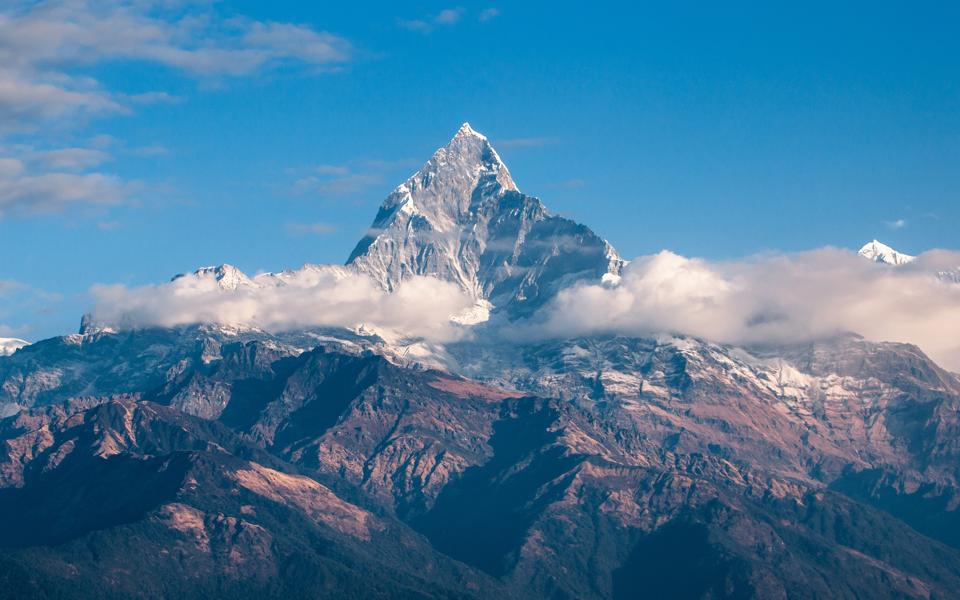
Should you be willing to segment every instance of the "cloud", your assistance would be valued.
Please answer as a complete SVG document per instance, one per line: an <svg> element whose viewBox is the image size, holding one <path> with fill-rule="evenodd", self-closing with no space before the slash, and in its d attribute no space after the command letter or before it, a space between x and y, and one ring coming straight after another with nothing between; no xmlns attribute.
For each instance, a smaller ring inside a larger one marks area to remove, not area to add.
<svg viewBox="0 0 960 600"><path fill-rule="evenodd" d="M129 112L133 105L177 100L165 92L156 90L130 96L104 88L100 82L86 74L91 66L118 61L135 61L164 66L198 78L240 77L285 64L304 64L316 70L336 68L352 60L354 49L347 39L302 24L259 21L240 16L223 16L216 3L149 0L130 2L118 0L57 0L39 3L24 0L7 3L0 13L0 102L0 126L18 131L38 122L74 119L104 114Z"/></svg>
<svg viewBox="0 0 960 600"><path fill-rule="evenodd" d="M402 28L421 33L430 33L438 27L452 26L460 22L466 11L461 7L443 9L443 10L429 17L405 20L401 18L398 22L399 26Z"/></svg>
<svg viewBox="0 0 960 600"><path fill-rule="evenodd" d="M46 291L15 280L0 279L0 336L7 337L27 337L35 328L25 323L17 323L15 318L19 315L30 314L44 318L51 313L53 305L63 300L62 295ZM9 319L14 319L13 325Z"/></svg>
<svg viewBox="0 0 960 600"><path fill-rule="evenodd" d="M319 165L315 167L315 172L326 175L346 175L351 171L348 167L340 165Z"/></svg>
<svg viewBox="0 0 960 600"><path fill-rule="evenodd" d="M90 290L95 303L90 316L98 324L124 329L156 326L167 327L203 323L250 327L276 332L312 327L357 327L363 325L381 334L406 338L423 338L437 342L450 341L461 337L463 330L450 321L450 316L460 313L472 305L472 301L453 284L428 277L412 277L392 293L385 292L366 276L349 272L339 267L306 267L302 270L277 275L267 274L243 282L235 289L223 289L212 270L180 277L166 284L132 288L119 285L99 285Z"/></svg>
<svg viewBox="0 0 960 600"><path fill-rule="evenodd" d="M549 184L547 187L555 189L581 189L586 185L586 181L582 179L578 178L572 178L553 184Z"/></svg>
<svg viewBox="0 0 960 600"><path fill-rule="evenodd" d="M165 156L169 154L169 149L162 145L151 145L147 146L143 146L132 149L132 154L142 157L148 157Z"/></svg>
<svg viewBox="0 0 960 600"><path fill-rule="evenodd" d="M479 13L478 18L479 22L487 22L501 15L499 9L491 7L484 9Z"/></svg>
<svg viewBox="0 0 960 600"><path fill-rule="evenodd" d="M180 102L183 98L161 91L154 91L139 94L125 95L125 99L130 103L136 105L171 104L175 104Z"/></svg>
<svg viewBox="0 0 960 600"><path fill-rule="evenodd" d="M643 335L660 332L684 334L730 344L782 344L806 341L843 332L855 332L873 340L915 343L946 367L960 370L960 285L952 285L937 279L936 272L960 267L960 253L941 251L924 253L913 263L896 268L863 260L847 250L828 248L803 253L761 256L733 262L714 262L683 257L668 251L636 259L626 269L618 285L579 285L562 291L551 304L522 326L514 327L512 335L523 337L563 337L604 333Z"/></svg>
<svg viewBox="0 0 960 600"><path fill-rule="evenodd" d="M17 131L24 130L37 121L47 121L68 117L79 118L108 113L123 113L129 110L112 98L108 92L88 82L82 82L67 76L58 77L45 73L27 73L0 67L0 129Z"/></svg>
<svg viewBox="0 0 960 600"><path fill-rule="evenodd" d="M227 78L249 76L271 69L293 65L314 72L336 69L351 61L355 52L349 40L304 24L256 20L239 15L228 15L218 2L170 0L51 0L47 1L13 0L0 6L0 136L29 133L37 136L32 145L42 146L51 133L82 126L97 117L132 113L136 108L150 104L177 102L181 99L161 90L130 93L108 87L97 77L98 67L120 62L143 63L168 68L193 78L218 82ZM112 158L104 151L117 143L106 135L84 147L72 147L39 151L31 147L0 148L0 215L51 213L82 204L114 205L127 199L137 184L107 173L89 172ZM152 156L167 153L161 145L130 150L135 155Z"/></svg>
<svg viewBox="0 0 960 600"><path fill-rule="evenodd" d="M125 181L114 175L90 170L113 158L106 152L95 148L72 147L55 149L39 149L28 146L14 146L6 148L0 147L0 218L11 215L32 215L58 213L80 205L115 205L127 200L140 185L136 182Z"/></svg>
<svg viewBox="0 0 960 600"><path fill-rule="evenodd" d="M6 279L0 279L0 298L2 298L13 293L27 288L28 286L18 281Z"/></svg>
<svg viewBox="0 0 960 600"><path fill-rule="evenodd" d="M541 147L558 142L557 138L549 137L529 137L525 138L515 138L496 141L496 146L500 148L518 148Z"/></svg>
<svg viewBox="0 0 960 600"><path fill-rule="evenodd" d="M426 21L419 19L406 20L402 19L397 22L401 28L422 33L427 33L433 30L433 27Z"/></svg>
<svg viewBox="0 0 960 600"><path fill-rule="evenodd" d="M315 194L331 196L343 196L357 193L382 182L383 178L380 174L372 173L351 173L341 176L327 178L311 176L298 179L293 186L294 191L299 194Z"/></svg>
<svg viewBox="0 0 960 600"><path fill-rule="evenodd" d="M110 160L110 155L100 150L77 147L72 147L43 152L39 155L37 160L48 168L72 170L94 167Z"/></svg>
<svg viewBox="0 0 960 600"><path fill-rule="evenodd" d="M0 218L10 214L41 214L59 212L77 205L115 205L128 198L136 187L135 183L124 182L116 176L100 173L82 173L58 171L52 172L34 172L20 159L9 157L0 157Z"/></svg>
<svg viewBox="0 0 960 600"><path fill-rule="evenodd" d="M348 196L356 194L383 183L386 174L401 168L410 168L418 164L417 161L405 160L381 160L367 159L352 162L348 165L321 164L305 168L289 168L287 173L303 175L292 182L292 189L295 194L330 196Z"/></svg>
<svg viewBox="0 0 960 600"><path fill-rule="evenodd" d="M317 223L302 223L292 222L285 225L289 234L298 236L307 235L325 235L336 231L336 226L326 223L319 222Z"/></svg>
<svg viewBox="0 0 960 600"><path fill-rule="evenodd" d="M885 223L888 228L894 230L898 230L903 228L907 226L907 220L900 218L902 219L897 219L893 221L889 221Z"/></svg>
<svg viewBox="0 0 960 600"><path fill-rule="evenodd" d="M464 12L464 8L449 8L441 11L434 17L433 21L438 24L447 25L452 25L459 22Z"/></svg>

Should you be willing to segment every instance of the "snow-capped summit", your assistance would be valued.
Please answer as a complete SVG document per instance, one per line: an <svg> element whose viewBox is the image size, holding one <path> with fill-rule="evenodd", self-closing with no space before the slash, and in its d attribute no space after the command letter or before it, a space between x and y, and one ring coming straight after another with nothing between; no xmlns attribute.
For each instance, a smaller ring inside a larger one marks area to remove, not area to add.
<svg viewBox="0 0 960 600"><path fill-rule="evenodd" d="M473 191L478 190L488 196L496 196L508 191L519 191L507 168L485 136L472 129L468 123L464 123L446 146L438 149L426 164L406 181L397 187L384 202L374 224L374 228L397 221L407 222L414 216L429 223L432 230L439 232L448 232L456 229L470 214L474 204Z"/></svg>
<svg viewBox="0 0 960 600"><path fill-rule="evenodd" d="M510 172L486 137L465 122L446 146L439 148L424 166L392 192L382 204L367 235L358 244L346 263L369 275L385 289L393 290L408 276L429 275L453 282L478 300L487 300L513 314L528 312L553 295L559 288L580 279L600 279L605 273L619 274L623 262L613 248L587 227L549 213L539 199L519 192Z"/></svg>
<svg viewBox="0 0 960 600"><path fill-rule="evenodd" d="M478 138L483 140L487 140L486 136L476 131L472 128L468 122L464 122L459 129L455 137L466 136L470 136Z"/></svg>
<svg viewBox="0 0 960 600"><path fill-rule="evenodd" d="M875 262L893 265L902 265L913 261L916 257L898 252L892 248L874 239L870 242L866 244L859 250L858 254L862 257Z"/></svg>
<svg viewBox="0 0 960 600"><path fill-rule="evenodd" d="M29 345L29 342L20 339L12 338L0 338L0 356L7 356L12 354L19 348Z"/></svg>
<svg viewBox="0 0 960 600"><path fill-rule="evenodd" d="M193 277L200 280L211 278L215 280L219 288L225 290L235 290L241 287L250 287L255 285L251 279L238 268L228 264L221 264L223 265L204 267L198 269L191 274L180 274L173 277L171 281L176 281L188 277Z"/></svg>

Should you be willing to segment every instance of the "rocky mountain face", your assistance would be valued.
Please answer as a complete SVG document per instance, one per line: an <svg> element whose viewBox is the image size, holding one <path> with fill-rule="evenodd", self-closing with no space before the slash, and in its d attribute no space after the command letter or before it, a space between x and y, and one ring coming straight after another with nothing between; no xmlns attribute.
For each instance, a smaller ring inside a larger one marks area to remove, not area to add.
<svg viewBox="0 0 960 600"><path fill-rule="evenodd" d="M912 345L870 342L851 334L794 346L740 348L669 335L506 342L481 324L472 337L439 349L428 363L372 333L331 328L278 333L203 324L172 328L111 329L89 324L82 333L32 344L0 359L0 597L490 598L956 598L960 589L960 382ZM522 317L571 281L617 275L622 263L610 246L587 228L548 214L539 200L521 194L487 139L466 127L419 172L390 196L346 267L306 266L333 277L361 271L389 290L411 275L434 275L454 282L507 320ZM298 272L248 276L224 265L188 275L224 291L279 284Z"/></svg>
<svg viewBox="0 0 960 600"><path fill-rule="evenodd" d="M486 597L491 593L538 597L635 597L649 590L679 590L679 597L788 597L803 589L811 597L951 597L960 564L949 498L955 498L958 381L909 347L880 347L853 338L791 351L793 363L690 340L612 339L522 349L535 373L506 374L502 385L398 365L370 351L348 352L321 346L297 354L271 340L236 342L194 357L161 380L129 386L120 379L99 382L101 395L44 401L1 422L0 506L34 506L28 516L8 509L2 553L23 589L57 590L79 581L121 596L130 582L116 576L129 543L155 549L135 570L149 574L153 594L192 593L179 587L187 573L216 595L250 586L266 595L299 589L293 575L323 565L303 589L349 593L350 568L372 569L383 595ZM891 500L925 502L924 521ZM294 571L283 570L292 558L283 552L307 552ZM784 376L794 364L806 370L808 381ZM157 345L157 338L128 339L143 350ZM21 575L40 557L42 577ZM873 397L849 397L872 384ZM409 547L420 557L415 564L404 558Z"/></svg>
<svg viewBox="0 0 960 600"><path fill-rule="evenodd" d="M410 275L429 275L453 282L480 302L488 302L512 316L528 315L561 289L580 279L599 279L608 274L619 275L623 263L615 249L585 226L549 213L539 199L520 193L509 172L486 137L464 124L446 147L442 148L416 173L385 199L368 233L355 247L347 263L374 278L381 286L391 290Z"/></svg>

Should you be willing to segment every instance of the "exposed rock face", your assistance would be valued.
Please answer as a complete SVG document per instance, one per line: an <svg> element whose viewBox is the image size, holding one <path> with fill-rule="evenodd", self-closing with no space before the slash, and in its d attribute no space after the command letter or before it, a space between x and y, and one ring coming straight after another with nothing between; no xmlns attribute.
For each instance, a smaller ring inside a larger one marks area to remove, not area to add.
<svg viewBox="0 0 960 600"><path fill-rule="evenodd" d="M549 214L539 199L522 194L487 138L464 124L450 143L439 150L418 172L397 188L383 203L367 236L360 241L347 262L372 277L390 291L410 275L430 275L454 282L479 301L485 300L515 316L530 313L560 289L581 278L599 280L605 273L619 274L623 263L612 246L584 226Z"/></svg>
<svg viewBox="0 0 960 600"><path fill-rule="evenodd" d="M684 339L640 340L612 337L517 349L520 358L505 352L500 360L516 365L493 386L441 372L398 366L378 355L318 349L298 354L285 352L272 340L250 341L187 363L172 380L138 395L176 408L141 401L84 398L9 418L0 427L6 454L0 462L4 486L44 497L50 489L83 490L78 481L47 478L72 473L108 487L130 475L104 480L97 469L129 456L150 457L136 477L149 487L136 496L149 505L134 522L163 525L161 541L209 557L196 564L231 581L245 581L254 570L265 582L277 576L275 546L293 534L262 515L287 510L344 544L382 547L408 525L426 537L436 554L424 557L438 577L455 577L444 555L469 565L478 585L503 585L513 595L611 598L678 585L692 595L786 597L798 588L820 596L949 596L957 581L955 505L931 498L955 497L957 377L940 370L914 348L897 344L874 345L854 337L782 351L776 357ZM213 423L184 415L199 390L220 390L224 405ZM130 525L97 520L89 533L51 531L46 539L127 538ZM215 461L197 474L197 458L177 471L164 459L177 449ZM225 508L220 489L242 489L242 498ZM676 553L679 546L698 557L691 573ZM174 475L172 484L148 474L150 467ZM914 531L901 518L949 544L950 548ZM229 566L258 560L252 572ZM37 515L65 509L40 504ZM382 575L389 586L407 575ZM150 564L149 572L166 572L166 565ZM517 387L538 391L540 397L526 396ZM916 506L926 497L925 521ZM228 551L224 535L241 546ZM388 569L407 572L384 557ZM562 388L563 399L546 398Z"/></svg>
<svg viewBox="0 0 960 600"><path fill-rule="evenodd" d="M0 458L5 473L14 462L21 476L0 486L0 553L6 596L145 597L286 597L371 594L387 597L484 597L504 591L491 577L457 564L434 551L406 526L389 516L376 516L310 477L296 473L295 467L239 440L228 428L150 402L110 401L71 416L61 409L36 410L4 423L4 437L32 450ZM33 426L46 432L42 439L26 435Z"/></svg>

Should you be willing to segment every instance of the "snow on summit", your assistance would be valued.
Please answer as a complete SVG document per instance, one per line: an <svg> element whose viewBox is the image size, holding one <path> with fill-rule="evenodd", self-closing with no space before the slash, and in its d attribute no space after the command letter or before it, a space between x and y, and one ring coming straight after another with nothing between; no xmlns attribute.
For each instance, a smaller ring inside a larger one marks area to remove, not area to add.
<svg viewBox="0 0 960 600"><path fill-rule="evenodd" d="M893 265L902 265L913 261L916 257L901 253L875 239L861 247L858 254L862 257L875 262Z"/></svg>
<svg viewBox="0 0 960 600"><path fill-rule="evenodd" d="M438 149L422 168L390 194L382 204L367 236L358 243L347 263L373 278L385 289L393 291L406 277L425 275L452 282L477 301L489 301L495 308L512 305L511 314L531 311L565 286L582 279L599 281L606 273L619 274L623 262L612 246L581 224L550 214L539 199L520 192L509 171L486 136L464 123L446 146Z"/></svg>

